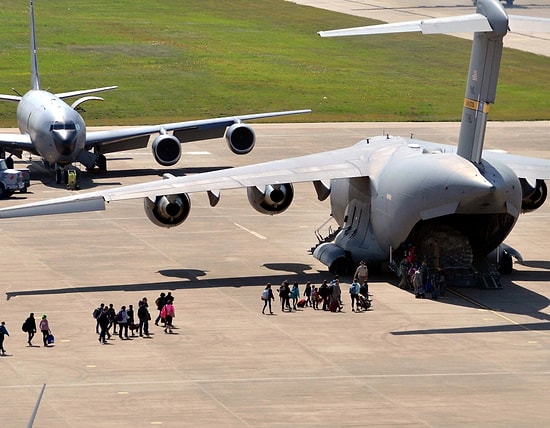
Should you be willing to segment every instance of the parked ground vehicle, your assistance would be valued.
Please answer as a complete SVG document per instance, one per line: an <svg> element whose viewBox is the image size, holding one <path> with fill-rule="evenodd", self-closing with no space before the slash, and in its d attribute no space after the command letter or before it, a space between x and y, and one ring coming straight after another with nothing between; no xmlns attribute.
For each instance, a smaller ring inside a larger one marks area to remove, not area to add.
<svg viewBox="0 0 550 428"><path fill-rule="evenodd" d="M10 168L9 169L5 159L0 159L0 198L6 198L12 195L15 191L19 191L25 193L30 185L30 174L28 169L20 170Z"/></svg>

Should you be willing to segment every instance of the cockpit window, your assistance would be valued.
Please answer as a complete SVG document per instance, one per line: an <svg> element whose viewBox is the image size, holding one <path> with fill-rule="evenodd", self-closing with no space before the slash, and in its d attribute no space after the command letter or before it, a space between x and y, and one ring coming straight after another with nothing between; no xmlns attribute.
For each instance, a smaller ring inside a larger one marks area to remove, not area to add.
<svg viewBox="0 0 550 428"><path fill-rule="evenodd" d="M63 122L58 122L56 121L51 125L50 130L77 130L79 127L73 121Z"/></svg>

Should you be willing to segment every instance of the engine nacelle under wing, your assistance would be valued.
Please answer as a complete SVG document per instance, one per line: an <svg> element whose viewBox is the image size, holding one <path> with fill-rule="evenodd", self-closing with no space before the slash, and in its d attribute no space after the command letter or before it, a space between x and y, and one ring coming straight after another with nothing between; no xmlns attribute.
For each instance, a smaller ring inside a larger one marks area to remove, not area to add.
<svg viewBox="0 0 550 428"><path fill-rule="evenodd" d="M521 208L523 212L530 212L535 210L541 207L545 201L547 197L548 190L546 184L544 180L537 179L534 186L526 180L524 178L520 178L520 180L522 191L522 203Z"/></svg>
<svg viewBox="0 0 550 428"><path fill-rule="evenodd" d="M293 200L294 192L293 187L291 183L284 183L286 184L267 185L263 190L256 187L247 187L247 193L248 199L252 207L257 211L263 214L267 214L271 215L281 213L285 211L289 207Z"/></svg>
<svg viewBox="0 0 550 428"><path fill-rule="evenodd" d="M246 124L240 123L235 123L228 128L225 136L229 147L232 152L236 154L241 155L248 154L253 148L255 144L255 134L252 128Z"/></svg>
<svg viewBox="0 0 550 428"><path fill-rule="evenodd" d="M175 194L177 195L157 196L153 201L149 198L144 198L144 207L148 218L157 226L168 228L182 224L187 218L189 214L191 205L190 200L187 194Z"/></svg>
<svg viewBox="0 0 550 428"><path fill-rule="evenodd" d="M177 163L181 157L181 145L179 139L172 135L162 133L154 139L152 146L152 151L155 159L161 166L171 166Z"/></svg>

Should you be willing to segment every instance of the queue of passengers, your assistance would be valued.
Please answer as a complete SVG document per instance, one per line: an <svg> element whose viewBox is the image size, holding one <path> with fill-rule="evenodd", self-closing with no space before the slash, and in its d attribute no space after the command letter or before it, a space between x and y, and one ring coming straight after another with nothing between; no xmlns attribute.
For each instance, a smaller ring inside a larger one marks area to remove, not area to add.
<svg viewBox="0 0 550 428"><path fill-rule="evenodd" d="M132 337L138 333L140 337L150 338L149 323L151 316L149 310L148 299L145 297L138 302L138 309L135 315L133 305L121 306L120 310L116 311L112 303L108 306L103 303L93 311L93 316L96 320L96 332L100 343L106 344L108 339L117 334L117 326L120 341L129 339L129 330ZM163 293L155 300L155 306L158 311L158 315L154 322L157 327L161 321L165 333L173 333L173 325L172 321L175 316L174 298L169 291L167 294Z"/></svg>
<svg viewBox="0 0 550 428"><path fill-rule="evenodd" d="M434 274L431 272L426 261L419 265L404 258L401 262L398 273L401 278L399 285L400 288L413 291L415 298L425 298L428 292L432 299L436 299L440 296L445 296L446 280L445 270L437 268Z"/></svg>
<svg viewBox="0 0 550 428"><path fill-rule="evenodd" d="M282 312L290 312L295 311L299 308L310 307L315 310L319 310L335 312L340 312L343 308L341 284L338 276L336 276L330 283L326 280L318 287L307 282L302 296L300 293L299 285L296 281L291 288L289 283L286 279L277 290L279 297ZM356 276L349 288L352 311L357 312L368 309L371 303L366 276L361 284ZM269 309L269 314L273 314L271 302L275 300L271 283L268 283L262 292L261 299L263 302L262 315Z"/></svg>

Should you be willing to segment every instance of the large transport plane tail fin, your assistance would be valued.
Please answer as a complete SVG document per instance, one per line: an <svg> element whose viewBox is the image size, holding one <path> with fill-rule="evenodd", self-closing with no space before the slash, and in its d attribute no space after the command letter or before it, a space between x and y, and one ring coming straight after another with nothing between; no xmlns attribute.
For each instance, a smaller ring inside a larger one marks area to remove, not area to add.
<svg viewBox="0 0 550 428"><path fill-rule="evenodd" d="M318 34L323 37L382 34L420 31L424 34L442 34L474 32L470 63L457 150L457 154L479 165L483 148L489 105L494 103L502 53L503 39L508 31L527 32L550 32L550 19L516 16L508 16L504 8L498 0L478 0L475 14L452 17L438 18L416 21L378 25L320 32Z"/></svg>
<svg viewBox="0 0 550 428"><path fill-rule="evenodd" d="M31 73L30 90L35 91L40 90L40 80L39 75L37 54L36 33L35 27L34 6L33 0L30 0L30 51ZM58 97L62 99L72 97L74 97L116 89L118 86L107 86L109 87L104 87L66 92L55 94ZM0 100L19 102L23 96L17 95L8 95L0 94ZM92 99L101 99L99 98L89 98Z"/></svg>

